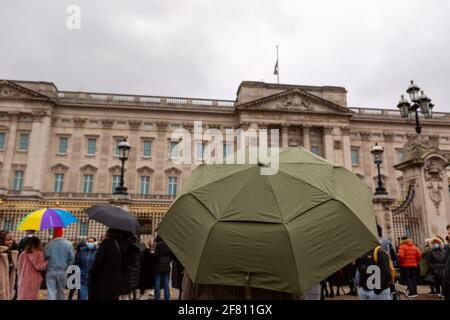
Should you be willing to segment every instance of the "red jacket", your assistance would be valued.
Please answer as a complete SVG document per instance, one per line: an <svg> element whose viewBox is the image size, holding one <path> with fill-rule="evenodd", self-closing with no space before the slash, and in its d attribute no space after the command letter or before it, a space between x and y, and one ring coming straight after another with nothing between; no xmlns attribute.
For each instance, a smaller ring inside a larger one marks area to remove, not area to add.
<svg viewBox="0 0 450 320"><path fill-rule="evenodd" d="M421 251L416 247L412 241L412 240L407 239L409 240L402 241L400 245L398 255L398 259L400 267L416 267L419 265L422 255Z"/></svg>

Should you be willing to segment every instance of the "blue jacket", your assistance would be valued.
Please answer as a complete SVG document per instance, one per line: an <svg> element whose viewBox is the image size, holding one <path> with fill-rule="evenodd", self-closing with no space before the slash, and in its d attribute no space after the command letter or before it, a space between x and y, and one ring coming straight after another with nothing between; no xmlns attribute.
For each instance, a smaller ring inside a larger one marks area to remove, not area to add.
<svg viewBox="0 0 450 320"><path fill-rule="evenodd" d="M95 261L95 257L98 249L96 248L90 250L85 247L83 247L77 254L75 264L79 266L81 273L81 285L86 286L90 285L90 273L92 268Z"/></svg>
<svg viewBox="0 0 450 320"><path fill-rule="evenodd" d="M66 272L67 268L74 262L74 251L71 243L67 240L63 238L56 238L49 242L45 248L44 253L45 259L48 260L48 264L47 273L54 272Z"/></svg>

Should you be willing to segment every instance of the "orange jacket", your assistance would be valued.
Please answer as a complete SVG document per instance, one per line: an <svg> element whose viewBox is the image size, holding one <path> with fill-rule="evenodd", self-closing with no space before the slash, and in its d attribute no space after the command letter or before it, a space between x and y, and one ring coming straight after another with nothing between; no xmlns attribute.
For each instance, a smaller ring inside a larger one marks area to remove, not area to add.
<svg viewBox="0 0 450 320"><path fill-rule="evenodd" d="M407 239L409 240L402 241L400 245L398 255L398 259L400 267L416 267L419 265L422 255L421 251L416 247L412 241L413 240Z"/></svg>

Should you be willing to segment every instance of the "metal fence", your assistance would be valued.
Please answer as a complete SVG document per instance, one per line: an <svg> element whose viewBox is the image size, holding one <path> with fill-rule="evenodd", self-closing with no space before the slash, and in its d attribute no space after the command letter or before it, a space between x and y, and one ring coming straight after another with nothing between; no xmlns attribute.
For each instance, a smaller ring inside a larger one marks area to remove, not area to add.
<svg viewBox="0 0 450 320"><path fill-rule="evenodd" d="M70 203L56 205L48 203L22 203L1 204L0 209L0 230L4 230L11 231L15 240L18 242L21 238L25 236L25 232L17 230L17 227L22 218L28 213L35 210L50 207L55 207L62 208L69 211L77 218L79 222L71 225L64 229L64 237L76 244L85 239L89 236L93 236L100 240L107 230L105 226L88 218L84 210L95 203L87 203L71 205ZM141 226L140 231L141 238L153 238L157 227L169 205L159 205L156 209L151 205L136 205L130 207L130 212L136 216ZM41 239L44 244L51 240L53 231L51 230L37 231L36 235Z"/></svg>
<svg viewBox="0 0 450 320"><path fill-rule="evenodd" d="M397 207L392 210L393 230L395 246L399 246L401 241L401 237L406 237L413 240L417 244L422 243L422 239L419 224L420 226L419 218L414 210L413 201L415 193L414 189L414 185L410 185L406 196L404 201Z"/></svg>

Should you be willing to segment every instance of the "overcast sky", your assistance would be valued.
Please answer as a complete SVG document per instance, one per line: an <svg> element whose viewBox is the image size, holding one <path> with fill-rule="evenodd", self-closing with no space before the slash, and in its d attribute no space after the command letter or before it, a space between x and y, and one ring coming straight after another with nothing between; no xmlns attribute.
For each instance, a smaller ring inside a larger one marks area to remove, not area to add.
<svg viewBox="0 0 450 320"><path fill-rule="evenodd" d="M279 44L280 66L280 83L342 86L347 87L349 106L394 108L411 79L415 80L436 103L435 111L450 111L449 97L450 89L450 0L371 1L365 0L280 0L274 1L252 0L133 0L126 1L101 0L15 0L2 2L0 12L0 78L54 82L60 90L80 90L105 92L234 99L239 83L244 80L277 82L273 72L276 56L275 46ZM71 4L81 7L81 30L69 30L66 25L69 15L66 11Z"/></svg>

